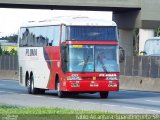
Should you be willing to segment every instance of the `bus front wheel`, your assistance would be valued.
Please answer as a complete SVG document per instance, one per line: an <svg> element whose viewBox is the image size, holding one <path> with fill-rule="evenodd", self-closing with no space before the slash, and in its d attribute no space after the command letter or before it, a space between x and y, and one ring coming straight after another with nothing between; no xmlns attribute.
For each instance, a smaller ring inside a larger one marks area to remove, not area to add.
<svg viewBox="0 0 160 120"><path fill-rule="evenodd" d="M100 92L100 97L103 98L108 98L109 92L108 91L106 92Z"/></svg>
<svg viewBox="0 0 160 120"><path fill-rule="evenodd" d="M60 84L59 80L56 84L57 88L57 93L60 98L66 97L64 96L66 95L65 92L60 90Z"/></svg>

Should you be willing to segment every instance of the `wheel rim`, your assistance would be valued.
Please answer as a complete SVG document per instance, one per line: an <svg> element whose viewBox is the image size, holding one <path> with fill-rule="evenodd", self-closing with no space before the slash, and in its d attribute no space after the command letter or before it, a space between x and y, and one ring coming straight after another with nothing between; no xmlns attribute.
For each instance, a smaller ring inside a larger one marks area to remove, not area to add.
<svg viewBox="0 0 160 120"><path fill-rule="evenodd" d="M60 95L60 83L58 82L57 84L57 88L58 96Z"/></svg>
<svg viewBox="0 0 160 120"><path fill-rule="evenodd" d="M30 88L30 80L27 80L27 87Z"/></svg>
<svg viewBox="0 0 160 120"><path fill-rule="evenodd" d="M57 87L57 91L60 91L60 84L58 82Z"/></svg>
<svg viewBox="0 0 160 120"><path fill-rule="evenodd" d="M31 81L31 90L33 93L34 86L33 81Z"/></svg>

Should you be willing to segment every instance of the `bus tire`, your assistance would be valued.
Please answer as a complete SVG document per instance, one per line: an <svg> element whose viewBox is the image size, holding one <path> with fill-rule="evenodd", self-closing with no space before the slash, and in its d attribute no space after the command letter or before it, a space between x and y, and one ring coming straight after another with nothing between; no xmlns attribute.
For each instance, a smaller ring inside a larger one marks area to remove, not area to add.
<svg viewBox="0 0 160 120"><path fill-rule="evenodd" d="M27 79L27 88L28 94L31 94L31 83L30 79Z"/></svg>
<svg viewBox="0 0 160 120"><path fill-rule="evenodd" d="M100 97L103 98L108 98L109 92L108 91L106 92L100 92Z"/></svg>
<svg viewBox="0 0 160 120"><path fill-rule="evenodd" d="M35 88L34 85L34 79L33 74L30 79L30 84L31 94L38 94L38 88Z"/></svg>
<svg viewBox="0 0 160 120"><path fill-rule="evenodd" d="M57 88L57 91L58 97L63 98L67 95L66 94L65 92L60 90L60 84L59 79L56 84Z"/></svg>
<svg viewBox="0 0 160 120"><path fill-rule="evenodd" d="M39 89L37 90L38 94L45 94L45 89Z"/></svg>

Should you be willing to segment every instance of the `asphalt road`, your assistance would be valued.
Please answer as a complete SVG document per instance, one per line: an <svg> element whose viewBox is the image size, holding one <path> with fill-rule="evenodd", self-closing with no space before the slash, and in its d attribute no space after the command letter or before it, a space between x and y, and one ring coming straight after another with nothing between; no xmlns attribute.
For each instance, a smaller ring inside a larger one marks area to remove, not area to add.
<svg viewBox="0 0 160 120"><path fill-rule="evenodd" d="M109 97L108 99L101 99L99 98L99 94L80 94L79 96L70 98L58 98L58 97L55 91L46 92L44 95L32 95L28 94L26 88L20 86L18 82L19 81L7 80L0 80L0 104L6 104L15 105L23 107L57 107L73 109L90 110L103 111L107 111L119 113L136 114L160 114L160 92L150 92L130 91L121 90L118 92L110 92Z"/></svg>

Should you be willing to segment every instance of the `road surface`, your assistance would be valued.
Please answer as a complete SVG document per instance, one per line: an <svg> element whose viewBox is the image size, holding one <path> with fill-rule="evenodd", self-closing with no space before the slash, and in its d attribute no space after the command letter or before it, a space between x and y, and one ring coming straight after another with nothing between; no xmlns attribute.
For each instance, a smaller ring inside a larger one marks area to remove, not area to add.
<svg viewBox="0 0 160 120"><path fill-rule="evenodd" d="M46 92L44 95L32 95L28 94L26 88L20 86L18 82L19 81L9 80L0 80L0 104L6 104L19 106L24 107L56 107L74 109L88 110L105 111L120 113L135 114L160 114L160 92L150 92L130 91L121 90L118 92L110 92L109 97L108 99L100 99L99 94L80 94L79 96L70 98L58 98L58 97L55 91Z"/></svg>

